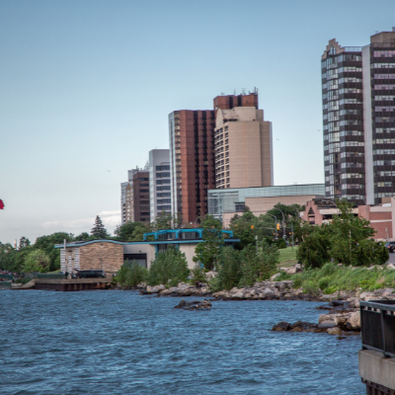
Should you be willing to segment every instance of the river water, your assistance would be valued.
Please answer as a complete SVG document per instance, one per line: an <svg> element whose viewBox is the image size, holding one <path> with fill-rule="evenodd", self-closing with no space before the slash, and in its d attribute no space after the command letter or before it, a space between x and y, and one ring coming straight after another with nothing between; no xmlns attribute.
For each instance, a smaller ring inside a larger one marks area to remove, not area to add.
<svg viewBox="0 0 395 395"><path fill-rule="evenodd" d="M355 335L342 340L326 334L270 332L271 327L279 321L294 322L298 320L317 322L320 312L314 308L321 303L294 301L244 301L214 302L211 311L185 311L172 308L179 303L180 298L143 296L131 291L109 291L57 292L32 290L20 291L0 291L0 394L181 394L286 394L363 395L366 391L358 375L357 353L360 348L360 338Z"/></svg>

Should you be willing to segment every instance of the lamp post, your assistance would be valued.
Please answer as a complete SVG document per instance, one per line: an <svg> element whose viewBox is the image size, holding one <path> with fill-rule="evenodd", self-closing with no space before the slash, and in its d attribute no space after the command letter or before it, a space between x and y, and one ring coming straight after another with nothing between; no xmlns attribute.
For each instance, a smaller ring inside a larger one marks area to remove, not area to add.
<svg viewBox="0 0 395 395"><path fill-rule="evenodd" d="M285 239L285 218L284 214L282 210L278 208L274 208L280 211L282 215L283 219L283 239Z"/></svg>
<svg viewBox="0 0 395 395"><path fill-rule="evenodd" d="M271 216L274 217L275 221L275 240L278 240L277 227L277 217L271 214L267 213L266 214Z"/></svg>

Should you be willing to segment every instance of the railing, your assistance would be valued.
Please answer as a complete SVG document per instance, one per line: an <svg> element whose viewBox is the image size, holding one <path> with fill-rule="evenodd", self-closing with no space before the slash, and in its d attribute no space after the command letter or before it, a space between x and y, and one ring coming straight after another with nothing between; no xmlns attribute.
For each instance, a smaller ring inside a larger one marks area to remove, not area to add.
<svg viewBox="0 0 395 395"><path fill-rule="evenodd" d="M65 279L65 274L59 273L37 273L36 276L37 279Z"/></svg>
<svg viewBox="0 0 395 395"><path fill-rule="evenodd" d="M13 280L14 275L13 277L13 275L5 274L0 274L0 279L7 280Z"/></svg>
<svg viewBox="0 0 395 395"><path fill-rule="evenodd" d="M0 282L0 289L10 289L12 285L11 285L12 283L11 282L1 281Z"/></svg>
<svg viewBox="0 0 395 395"><path fill-rule="evenodd" d="M362 347L365 349L369 349L379 351L383 353L384 357L395 357L395 300L377 300L379 301L360 302L361 324L361 329Z"/></svg>

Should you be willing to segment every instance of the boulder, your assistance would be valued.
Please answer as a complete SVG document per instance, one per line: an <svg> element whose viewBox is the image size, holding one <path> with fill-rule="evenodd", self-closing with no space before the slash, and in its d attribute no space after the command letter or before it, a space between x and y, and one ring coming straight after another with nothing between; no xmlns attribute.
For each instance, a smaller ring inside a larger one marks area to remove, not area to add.
<svg viewBox="0 0 395 395"><path fill-rule="evenodd" d="M272 275L270 278L271 281L273 281L280 276L280 273L275 273L277 274Z"/></svg>
<svg viewBox="0 0 395 395"><path fill-rule="evenodd" d="M234 299L243 299L244 295L245 294L241 291L237 292L236 292L232 294L231 293L231 297Z"/></svg>
<svg viewBox="0 0 395 395"><path fill-rule="evenodd" d="M328 321L324 321L318 324L318 328L332 328L336 326L336 325L335 321L329 320Z"/></svg>
<svg viewBox="0 0 395 395"><path fill-rule="evenodd" d="M340 336L343 332L342 331L339 327L335 327L331 328L328 328L327 331L328 334Z"/></svg>
<svg viewBox="0 0 395 395"><path fill-rule="evenodd" d="M212 306L211 302L207 300L198 301L186 302L183 298L178 305L173 308L179 308L185 310L206 310L211 308Z"/></svg>
<svg viewBox="0 0 395 395"><path fill-rule="evenodd" d="M252 296L250 292L246 292L245 294L244 292L243 298L246 299L251 299Z"/></svg>
<svg viewBox="0 0 395 395"><path fill-rule="evenodd" d="M269 288L268 287L264 290L263 294L264 294L266 299L273 299L275 295L273 291Z"/></svg>
<svg viewBox="0 0 395 395"><path fill-rule="evenodd" d="M360 330L361 326L360 313L360 311L356 311L352 313L351 313L348 320L349 326L350 326L352 330Z"/></svg>
<svg viewBox="0 0 395 395"><path fill-rule="evenodd" d="M271 330L274 331L289 331L291 328L291 324L290 324L287 322L282 321L277 324L273 326Z"/></svg>

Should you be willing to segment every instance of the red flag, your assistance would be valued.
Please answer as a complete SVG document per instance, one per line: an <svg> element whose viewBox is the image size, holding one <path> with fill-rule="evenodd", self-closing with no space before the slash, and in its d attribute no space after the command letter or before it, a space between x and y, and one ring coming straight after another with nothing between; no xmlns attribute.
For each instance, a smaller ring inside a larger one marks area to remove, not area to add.
<svg viewBox="0 0 395 395"><path fill-rule="evenodd" d="M0 198L0 209L4 209L4 204L2 200Z"/></svg>

